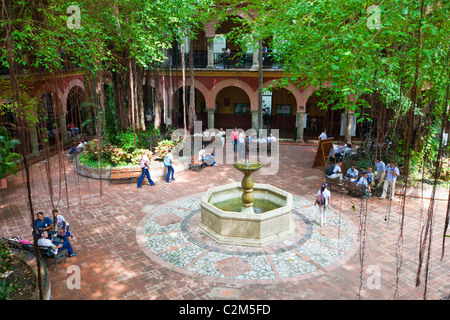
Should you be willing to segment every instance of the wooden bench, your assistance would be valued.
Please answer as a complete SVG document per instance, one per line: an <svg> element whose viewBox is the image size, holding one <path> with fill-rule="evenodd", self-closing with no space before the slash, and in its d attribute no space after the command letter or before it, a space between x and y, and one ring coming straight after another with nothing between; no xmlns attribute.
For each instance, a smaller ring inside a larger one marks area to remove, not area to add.
<svg viewBox="0 0 450 320"><path fill-rule="evenodd" d="M339 178L329 178L329 177L325 175L325 179L327 184L328 184L330 192L331 191L332 191L333 186L337 187L339 190L340 191L344 186L344 185L340 180Z"/></svg>
<svg viewBox="0 0 450 320"><path fill-rule="evenodd" d="M195 167L199 172L200 165L201 167L204 163L204 161L199 161L198 159L198 155L194 154L191 158L190 167L191 172Z"/></svg>
<svg viewBox="0 0 450 320"><path fill-rule="evenodd" d="M130 184L131 184L132 180L135 179L139 179L139 178L142 173L142 169L140 168L116 168L110 167L110 175L109 184L111 185L113 180L119 180L128 179Z"/></svg>
<svg viewBox="0 0 450 320"><path fill-rule="evenodd" d="M56 270L57 262L64 260L67 264L66 253L69 252L65 249L56 254L52 247L38 246L41 254L44 257L54 258L54 270ZM27 252L28 254L35 255L35 249L33 244L28 244L13 240L6 239L2 238L3 241L5 241L10 249L15 249L21 251Z"/></svg>

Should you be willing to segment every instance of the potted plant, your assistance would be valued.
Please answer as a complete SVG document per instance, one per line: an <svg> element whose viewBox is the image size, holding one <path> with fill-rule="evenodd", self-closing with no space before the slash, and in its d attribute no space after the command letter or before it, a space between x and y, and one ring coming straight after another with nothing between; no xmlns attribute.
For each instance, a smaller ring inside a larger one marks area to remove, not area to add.
<svg viewBox="0 0 450 320"><path fill-rule="evenodd" d="M18 165L22 158L20 154L14 152L14 148L21 142L15 139L11 139L9 132L5 128L0 128L0 189L3 189L7 187L6 178L7 174L13 174L17 173L18 169Z"/></svg>

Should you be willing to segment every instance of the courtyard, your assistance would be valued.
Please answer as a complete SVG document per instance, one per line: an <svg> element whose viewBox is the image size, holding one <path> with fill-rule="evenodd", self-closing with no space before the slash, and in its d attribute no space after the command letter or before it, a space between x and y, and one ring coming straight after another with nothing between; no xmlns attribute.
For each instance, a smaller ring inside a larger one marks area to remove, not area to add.
<svg viewBox="0 0 450 320"><path fill-rule="evenodd" d="M436 198L428 276L425 282L424 265L420 277L422 283L416 288L416 276L419 264L420 235L425 221L429 203L426 189L422 198L420 189L409 190L404 211L404 225L401 231L401 187L397 187L397 194L393 201L372 197L362 206L361 198L344 195L335 190L331 190L331 209L325 226L320 228L319 217L312 207L318 190L324 180L324 166L312 168L318 145L280 142L279 155L280 170L274 175L263 175L257 172L253 175L254 183L267 183L292 194L296 234L289 239L261 247L219 244L198 230L200 197L211 187L241 181L243 175L229 164L175 173L176 182L168 184L161 178L154 178L155 186L144 183L141 189L127 182L110 184L107 180L98 180L77 175L64 158L62 163L55 155L50 158L50 171L47 176L45 162L39 161L30 166L33 212L43 211L49 218L54 207L65 216L76 236L70 241L78 255L58 263L56 271L49 267L52 300L360 300L438 300L450 295L450 269L448 245L441 260L445 216L448 200L448 189L439 189ZM0 235L6 238L19 236L31 241L29 208L23 175L20 171L16 176L8 176L8 188L1 190ZM80 288L68 288L69 266L76 266L80 273Z"/></svg>

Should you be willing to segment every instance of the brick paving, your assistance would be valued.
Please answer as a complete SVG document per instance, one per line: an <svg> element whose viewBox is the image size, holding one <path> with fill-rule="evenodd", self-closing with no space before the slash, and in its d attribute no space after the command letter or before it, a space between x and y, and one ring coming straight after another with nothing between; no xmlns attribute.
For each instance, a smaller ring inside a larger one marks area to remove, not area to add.
<svg viewBox="0 0 450 320"><path fill-rule="evenodd" d="M47 174L43 161L35 164L31 168L32 201L35 212L42 211L49 217L52 208L56 208L69 222L76 237L71 241L78 256L69 259L67 264L59 263L56 271L49 270L52 287L52 299L85 300L152 300L156 299L171 300L240 299L276 300L287 299L335 299L354 300L360 298L377 300L394 298L397 278L396 271L399 265L396 254L401 252L402 258L398 281L398 298L409 300L422 299L424 279L419 287L415 287L416 275L418 266L419 238L428 208L428 201L415 198L407 198L403 234L403 238L399 241L400 227L400 196L391 202L373 197L368 202L365 238L360 232L360 200L346 195L342 199L339 194L332 192L332 206L334 211L352 222L355 239L353 254L339 261L330 268L322 268L307 276L284 281L279 277L267 282L236 280L231 282L195 274L181 273L152 259L143 252L137 241L137 228L148 212L175 200L203 193L212 186L240 181L243 175L228 164L175 174L176 182L169 184L155 178L156 186L137 189L135 184L126 183L109 185L107 181L94 180L74 174L73 169L65 162L65 174L59 175L58 160L55 156L51 161L51 171ZM263 175L257 172L254 176L255 183L269 183L293 194L313 201L322 180L323 168L311 168L317 147L308 145L281 144L280 149L280 168L276 175ZM8 177L8 188L0 191L0 237L20 236L30 240L30 222L27 198L21 173L16 177ZM450 295L450 273L449 250L447 245L444 260L440 259L447 201L436 201L437 208L433 222L433 227L429 277L427 287L427 299L439 299ZM77 265L81 272L81 289L68 289L66 283L69 275L67 267ZM177 216L170 213L156 221L165 226L179 221ZM336 228L329 226L321 229L322 234L332 239L338 237ZM241 268L221 270L232 274L246 271L249 267L237 259ZM364 249L363 270L360 257L360 249ZM51 176L51 195L49 188L47 176ZM315 263L306 255L303 260ZM438 196L446 199L445 191ZM374 280L379 273L379 284ZM357 207L352 211L352 203Z"/></svg>

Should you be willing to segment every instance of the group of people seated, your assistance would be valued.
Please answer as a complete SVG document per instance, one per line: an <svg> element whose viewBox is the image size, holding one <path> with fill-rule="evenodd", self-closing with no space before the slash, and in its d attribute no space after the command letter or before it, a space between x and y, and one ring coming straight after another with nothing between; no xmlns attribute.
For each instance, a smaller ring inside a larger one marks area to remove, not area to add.
<svg viewBox="0 0 450 320"><path fill-rule="evenodd" d="M68 238L73 238L73 232L69 230L69 224L63 216L59 213L57 209L53 209L52 212L53 219L44 216L44 212L38 212L34 224L35 229L33 229L33 222L31 225L31 232L36 234L39 246L52 247L55 251L55 255L66 249L70 257L78 255L73 250L72 246Z"/></svg>
<svg viewBox="0 0 450 320"><path fill-rule="evenodd" d="M80 141L78 142L74 141L71 149L68 154L65 155L69 158L69 159L73 157L76 151L77 152L79 153L82 152L85 146L88 142L88 140L86 139L80 139Z"/></svg>
<svg viewBox="0 0 450 320"><path fill-rule="evenodd" d="M360 168L361 174L354 164L351 164L346 173L342 174L342 167L343 165L341 161L326 170L326 177L333 179L338 178L342 185L346 182L354 183L361 186L366 193L370 195L373 188L378 188L382 187L382 194L380 199L386 198L387 192L390 191L388 199L393 199L394 197L396 180L400 173L394 162L392 160L386 167L385 163L379 158L375 160L375 172L372 167L361 169Z"/></svg>

